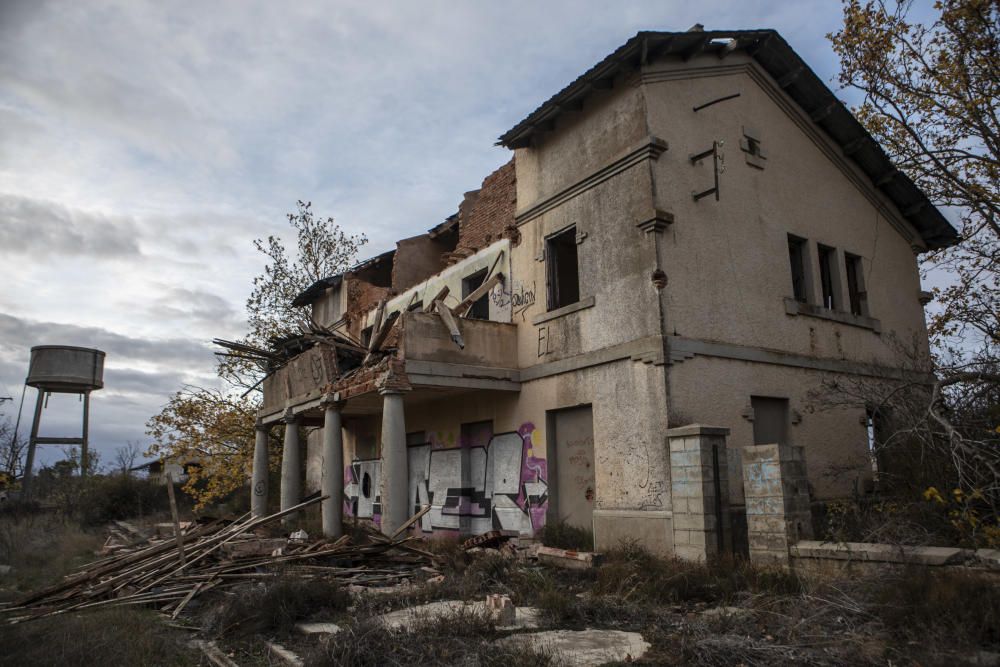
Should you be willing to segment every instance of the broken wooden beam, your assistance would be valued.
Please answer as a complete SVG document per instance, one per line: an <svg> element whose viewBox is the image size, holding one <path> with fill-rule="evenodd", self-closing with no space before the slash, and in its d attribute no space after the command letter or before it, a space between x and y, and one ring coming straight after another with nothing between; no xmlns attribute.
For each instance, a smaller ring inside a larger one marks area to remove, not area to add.
<svg viewBox="0 0 1000 667"><path fill-rule="evenodd" d="M436 310L445 326L448 330L452 340L463 350L465 346L460 330L452 312L442 301L439 300L434 302Z"/></svg>
<svg viewBox="0 0 1000 667"><path fill-rule="evenodd" d="M495 286L504 280L504 273L498 272L497 274L482 284L462 300L452 311L460 317L465 317L476 301L484 296Z"/></svg>
<svg viewBox="0 0 1000 667"><path fill-rule="evenodd" d="M449 294L449 287L446 285L437 293L433 299L431 299L425 307L424 312L432 312L435 310L437 302L439 301L443 302L444 298Z"/></svg>

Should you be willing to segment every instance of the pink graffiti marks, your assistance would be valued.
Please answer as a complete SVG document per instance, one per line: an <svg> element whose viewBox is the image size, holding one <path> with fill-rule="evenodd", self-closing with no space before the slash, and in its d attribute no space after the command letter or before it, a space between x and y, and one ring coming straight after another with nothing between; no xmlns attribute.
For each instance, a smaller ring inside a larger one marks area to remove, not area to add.
<svg viewBox="0 0 1000 667"><path fill-rule="evenodd" d="M538 531L544 526L548 504L547 494L536 496L528 492L533 488L543 486L547 487L548 480L547 467L547 461L543 458L534 456L532 438L535 428L533 423L528 422L521 425L517 432L521 436L523 449L520 492L515 502L520 507L529 515L533 531ZM540 497L540 501L531 499Z"/></svg>

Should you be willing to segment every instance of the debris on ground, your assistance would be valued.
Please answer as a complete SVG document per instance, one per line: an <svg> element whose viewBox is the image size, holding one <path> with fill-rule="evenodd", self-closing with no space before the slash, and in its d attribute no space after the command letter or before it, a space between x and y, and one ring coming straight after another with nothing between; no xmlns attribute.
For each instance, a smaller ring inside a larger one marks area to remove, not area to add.
<svg viewBox="0 0 1000 667"><path fill-rule="evenodd" d="M601 564L602 555L597 553L589 552L582 552L542 546L537 549L536 554L540 561L547 564L569 569L589 569Z"/></svg>
<svg viewBox="0 0 1000 667"><path fill-rule="evenodd" d="M259 537L254 531L323 500L318 497L266 517L245 516L233 522L216 521L203 525L191 524L181 543L173 539L148 539L84 566L59 583L25 595L9 606L0 607L0 617L14 623L72 611L104 606L127 605L153 606L175 619L194 598L212 589L223 589L244 582L278 577L278 570L304 578L319 578L336 581L352 589L406 584L427 575L421 568L434 565L435 555L415 545L423 538L403 535L384 536L373 529L363 529L358 538L347 535L333 541L322 540L278 541Z"/></svg>

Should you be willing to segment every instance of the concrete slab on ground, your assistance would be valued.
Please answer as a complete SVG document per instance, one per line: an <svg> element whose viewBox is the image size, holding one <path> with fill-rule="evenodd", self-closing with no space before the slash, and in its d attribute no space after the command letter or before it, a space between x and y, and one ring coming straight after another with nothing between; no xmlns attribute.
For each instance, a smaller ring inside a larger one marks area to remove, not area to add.
<svg viewBox="0 0 1000 667"><path fill-rule="evenodd" d="M595 667L610 662L621 662L639 659L651 646L639 633L614 630L588 629L581 631L558 630L517 634L497 640L497 644L512 646L522 646L546 653L562 663L576 667Z"/></svg>
<svg viewBox="0 0 1000 667"><path fill-rule="evenodd" d="M465 602L458 600L443 600L390 612L379 617L386 626L393 629L408 629L419 622L466 613L482 615L487 615L485 602ZM496 627L501 630L526 629L533 629L539 627L539 614L536 609L528 607L517 607L515 611L515 620L513 625Z"/></svg>

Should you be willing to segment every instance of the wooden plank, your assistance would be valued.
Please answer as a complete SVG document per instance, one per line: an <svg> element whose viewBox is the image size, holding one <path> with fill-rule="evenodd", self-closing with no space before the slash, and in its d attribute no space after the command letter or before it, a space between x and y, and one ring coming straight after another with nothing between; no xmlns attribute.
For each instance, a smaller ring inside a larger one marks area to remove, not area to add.
<svg viewBox="0 0 1000 667"><path fill-rule="evenodd" d="M445 297L449 294L449 288L446 284L437 294L436 296L425 305L424 311L425 313L434 312L436 305L438 301L443 301Z"/></svg>
<svg viewBox="0 0 1000 667"><path fill-rule="evenodd" d="M462 300L456 307L451 310L460 317L465 317L475 302L484 296L496 285L504 280L504 273L498 272L497 274L482 284Z"/></svg>
<svg viewBox="0 0 1000 667"><path fill-rule="evenodd" d="M165 476L172 518L174 526L175 539L178 551L180 564L183 566L185 562L183 537L181 532L178 512L173 483L172 474L168 471Z"/></svg>
<svg viewBox="0 0 1000 667"><path fill-rule="evenodd" d="M402 534L412 525L421 519L431 509L431 505L429 504L424 506L420 511L409 519L393 533L390 537L391 540L395 540L398 536Z"/></svg>
<svg viewBox="0 0 1000 667"><path fill-rule="evenodd" d="M369 353L373 350L373 343L375 339L375 335L381 328L384 316L386 304L386 299L382 298L379 302L376 312L375 321L372 327L372 334L369 340L367 349Z"/></svg>
<svg viewBox="0 0 1000 667"><path fill-rule="evenodd" d="M439 300L434 302L436 311L439 315L446 328L447 328L452 339L461 349L464 349L465 344L457 323L451 311L442 301Z"/></svg>

